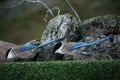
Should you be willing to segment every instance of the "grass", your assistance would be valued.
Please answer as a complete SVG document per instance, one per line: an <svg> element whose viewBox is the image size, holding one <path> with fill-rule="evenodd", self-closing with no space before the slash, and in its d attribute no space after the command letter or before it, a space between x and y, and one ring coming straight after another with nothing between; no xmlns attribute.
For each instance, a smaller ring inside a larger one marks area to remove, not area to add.
<svg viewBox="0 0 120 80"><path fill-rule="evenodd" d="M105 60L107 61L58 61L40 62L17 62L11 63L13 62L5 63L0 63L0 80L119 80L120 78L119 73L120 75L120 61L118 60L109 61Z"/></svg>

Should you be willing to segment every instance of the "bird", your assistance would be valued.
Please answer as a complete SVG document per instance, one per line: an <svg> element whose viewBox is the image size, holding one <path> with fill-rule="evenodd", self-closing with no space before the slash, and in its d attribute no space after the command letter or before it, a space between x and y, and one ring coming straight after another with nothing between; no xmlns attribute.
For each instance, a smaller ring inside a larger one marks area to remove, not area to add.
<svg viewBox="0 0 120 80"><path fill-rule="evenodd" d="M84 50L84 47L90 46L96 44L100 44L100 43L105 41L106 40L111 38L112 36L113 35L109 35L105 37L91 42L70 42L62 43L62 45L54 52L57 53L63 54L74 55L76 53L78 53L80 48L83 47Z"/></svg>
<svg viewBox="0 0 120 80"><path fill-rule="evenodd" d="M54 42L59 42L65 39L65 37L61 38L49 41L39 44L41 43L39 43L40 41L36 43L38 44L30 43L26 43L23 48L18 51L21 52L22 52L33 49L37 49L48 45L51 44L56 43Z"/></svg>
<svg viewBox="0 0 120 80"><path fill-rule="evenodd" d="M65 42L67 43L62 43L62 44L55 52L55 53L66 54L70 55L74 55L75 52L76 54L78 50L77 49L69 51L71 50L68 50L76 44L76 42Z"/></svg>
<svg viewBox="0 0 120 80"><path fill-rule="evenodd" d="M41 44L40 45L40 41L38 40L33 40L29 42L28 42L24 45L17 45L13 47L7 52L7 56L5 57L7 57L7 61L19 61L17 60L21 59L25 60L34 58L37 54L38 53L33 53L33 51L31 50L36 49L49 45L49 44L53 44L54 42L58 42L65 39L66 38L60 38L58 39L57 39L45 42Z"/></svg>
<svg viewBox="0 0 120 80"><path fill-rule="evenodd" d="M101 43L102 42L112 37L112 35L110 35L104 38L93 41L88 43L84 42L79 42L77 43L71 48L68 50L73 50L81 47L88 46Z"/></svg>
<svg viewBox="0 0 120 80"><path fill-rule="evenodd" d="M19 59L21 59L26 60L24 59L28 60L26 59L31 59L35 57L36 55L34 52L33 54L31 50L28 50L20 53L19 50L20 50L25 46L23 45L17 45L13 47L9 50L7 57L7 61L19 61Z"/></svg>

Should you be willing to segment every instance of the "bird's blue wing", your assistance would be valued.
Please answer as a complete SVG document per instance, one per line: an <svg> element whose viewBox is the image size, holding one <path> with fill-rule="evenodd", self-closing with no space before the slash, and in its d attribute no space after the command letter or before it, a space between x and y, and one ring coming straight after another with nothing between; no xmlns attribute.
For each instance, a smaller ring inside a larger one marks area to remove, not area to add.
<svg viewBox="0 0 120 80"><path fill-rule="evenodd" d="M40 48L50 44L53 44L54 42L58 42L65 39L66 38L61 38L53 40L52 40L41 44L35 47L36 48Z"/></svg>
<svg viewBox="0 0 120 80"><path fill-rule="evenodd" d="M96 40L92 42L88 43L82 42L76 43L73 47L69 49L71 51L75 49L77 49L81 47L88 46L101 43L102 42L112 37L112 35L110 35L106 37L98 40Z"/></svg>
<svg viewBox="0 0 120 80"><path fill-rule="evenodd" d="M23 52L34 48L35 47L37 46L34 44L28 44L24 46L19 52Z"/></svg>
<svg viewBox="0 0 120 80"><path fill-rule="evenodd" d="M106 37L101 39L97 40L94 41L89 43L88 46L90 45L97 44L98 44L112 37L112 35L110 35Z"/></svg>
<svg viewBox="0 0 120 80"><path fill-rule="evenodd" d="M73 47L69 49L71 51L75 49L77 49L84 46L87 46L88 43L82 42L78 42L80 43L76 43Z"/></svg>
<svg viewBox="0 0 120 80"><path fill-rule="evenodd" d="M35 45L37 44L31 44L29 43L25 44L24 48L23 48L18 52L22 52L32 49L37 49L43 47L47 45L52 44L55 42L58 42L65 39L66 38L61 38L53 40L40 44Z"/></svg>

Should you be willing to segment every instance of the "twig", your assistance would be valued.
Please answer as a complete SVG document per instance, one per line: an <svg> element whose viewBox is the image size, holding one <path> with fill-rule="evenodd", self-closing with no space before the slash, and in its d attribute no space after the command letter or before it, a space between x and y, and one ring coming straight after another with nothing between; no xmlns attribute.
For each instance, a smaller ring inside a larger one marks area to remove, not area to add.
<svg viewBox="0 0 120 80"><path fill-rule="evenodd" d="M60 15L60 11L61 13L60 8L56 7L55 7L50 10L58 10L57 16Z"/></svg>
<svg viewBox="0 0 120 80"><path fill-rule="evenodd" d="M61 12L59 8L57 7L55 7L51 9L51 11L56 10L58 10L57 15L57 17L60 13ZM46 14L44 20L46 23L47 21L47 19L49 11L47 9Z"/></svg>
<svg viewBox="0 0 120 80"><path fill-rule="evenodd" d="M28 2L37 3L41 3L48 11L51 15L53 18L54 16L54 15L50 8L42 1L40 0L25 0Z"/></svg>
<svg viewBox="0 0 120 80"><path fill-rule="evenodd" d="M8 8L13 8L18 6L22 4L22 3L26 1L24 0L22 0L22 1L15 5L13 5L10 7Z"/></svg>
<svg viewBox="0 0 120 80"><path fill-rule="evenodd" d="M50 8L42 1L40 0L23 0L17 4L10 7L11 8L12 8L16 7L20 5L26 1L27 2L36 3L40 3L45 7L52 17L54 17L54 15Z"/></svg>
<svg viewBox="0 0 120 80"><path fill-rule="evenodd" d="M78 14L69 1L70 0L66 0L66 2L74 13L79 23L81 22L81 20Z"/></svg>

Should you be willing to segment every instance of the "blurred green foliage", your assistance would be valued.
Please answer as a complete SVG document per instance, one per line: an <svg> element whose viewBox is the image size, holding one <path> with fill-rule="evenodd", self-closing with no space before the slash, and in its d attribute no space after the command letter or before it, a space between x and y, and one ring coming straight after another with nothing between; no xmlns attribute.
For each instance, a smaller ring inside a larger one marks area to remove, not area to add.
<svg viewBox="0 0 120 80"><path fill-rule="evenodd" d="M1 4L7 0L0 0L0 4Z"/></svg>
<svg viewBox="0 0 120 80"><path fill-rule="evenodd" d="M17 44L21 43L24 43L30 40L36 39L40 39L42 33L44 29L47 25L43 20L43 17L40 16L44 16L44 15L38 12L39 13L31 14L33 15L29 15L22 17L18 17L13 19L9 19L1 21L0 26L0 38L2 38L2 40L8 41L14 43L19 43Z"/></svg>
<svg viewBox="0 0 120 80"><path fill-rule="evenodd" d="M34 39L40 39L41 35L48 23L48 22L44 22L44 18L46 13L46 9L44 7L39 9L33 10L34 8L34 3L33 5L32 3L33 7L30 7L28 11L30 12L26 13L27 12L27 8L23 8L19 10L19 7L21 7L24 5L21 5L15 8L11 9L9 8L8 10L8 7L2 15L6 14L6 16L2 18L0 18L0 40L2 40L18 44L22 44ZM120 10L120 5L119 7L120 0L70 0L71 3L78 13L82 20L82 21L89 18L96 16L109 15L119 15L120 13L119 8ZM68 13L74 14L65 2L65 0L61 0L56 4L52 3L54 4L49 5L50 7L51 8L56 6L60 8L61 10L61 14ZM48 21L52 18L49 15ZM3 0L1 1L3 4Z"/></svg>
<svg viewBox="0 0 120 80"><path fill-rule="evenodd" d="M120 61L118 60L109 61L105 60L107 61L59 61L41 62L23 62L21 63L17 62L13 63L11 62L5 63L0 63L0 80L119 80L120 78L119 73L120 75Z"/></svg>

